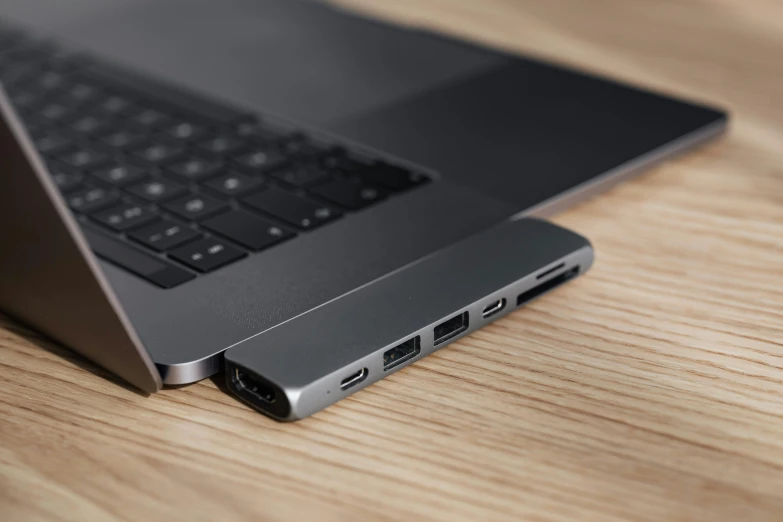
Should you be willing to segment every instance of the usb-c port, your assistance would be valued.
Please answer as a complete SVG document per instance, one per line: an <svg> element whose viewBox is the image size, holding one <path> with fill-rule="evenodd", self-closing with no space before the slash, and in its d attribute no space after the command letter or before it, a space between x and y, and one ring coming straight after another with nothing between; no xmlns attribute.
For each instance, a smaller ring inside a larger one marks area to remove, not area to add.
<svg viewBox="0 0 783 522"><path fill-rule="evenodd" d="M505 308L506 304L506 298L502 298L492 303L491 303L485 307L482 313L482 317L486 319L499 312Z"/></svg>
<svg viewBox="0 0 783 522"><path fill-rule="evenodd" d="M368 374L368 369L363 367L362 369L350 375L341 381L340 389L345 390L365 380Z"/></svg>

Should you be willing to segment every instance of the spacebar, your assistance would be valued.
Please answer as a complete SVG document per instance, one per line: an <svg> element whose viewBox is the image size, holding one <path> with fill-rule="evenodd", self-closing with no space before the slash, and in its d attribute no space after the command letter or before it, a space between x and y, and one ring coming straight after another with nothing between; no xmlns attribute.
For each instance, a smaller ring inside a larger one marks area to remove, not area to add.
<svg viewBox="0 0 783 522"><path fill-rule="evenodd" d="M163 288L171 288L194 278L195 276L189 272L157 258L139 251L117 240L83 227L83 232L89 244L96 255L133 273Z"/></svg>

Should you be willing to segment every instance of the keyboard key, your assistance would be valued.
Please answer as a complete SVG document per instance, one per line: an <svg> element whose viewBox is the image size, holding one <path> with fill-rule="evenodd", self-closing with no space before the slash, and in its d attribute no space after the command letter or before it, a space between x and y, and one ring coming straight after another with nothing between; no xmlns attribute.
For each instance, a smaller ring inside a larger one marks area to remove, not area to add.
<svg viewBox="0 0 783 522"><path fill-rule="evenodd" d="M151 109L144 109L130 117L130 121L145 129L151 129L162 128L172 123L171 117L161 112Z"/></svg>
<svg viewBox="0 0 783 522"><path fill-rule="evenodd" d="M178 199L164 205L164 209L186 220L200 220L210 216L230 209L228 204L206 196L197 194Z"/></svg>
<svg viewBox="0 0 783 522"><path fill-rule="evenodd" d="M132 239L152 249L159 251L167 251L202 237L202 235L189 227L168 221L164 221L127 234Z"/></svg>
<svg viewBox="0 0 783 522"><path fill-rule="evenodd" d="M75 114L73 109L60 103L50 102L42 107L37 113L45 120L51 123L59 123L71 119Z"/></svg>
<svg viewBox="0 0 783 522"><path fill-rule="evenodd" d="M329 177L328 173L322 169L314 165L304 165L300 166L291 167L279 170L271 174L271 176L286 183L297 187L301 187L314 184L320 182L326 181Z"/></svg>
<svg viewBox="0 0 783 522"><path fill-rule="evenodd" d="M103 143L115 148L125 150L135 148L145 142L145 136L138 132L127 130L119 130L108 134L108 135L102 139Z"/></svg>
<svg viewBox="0 0 783 522"><path fill-rule="evenodd" d="M64 153L74 147L74 142L70 139L58 134L47 134L33 140L35 146L40 153L46 155L55 155Z"/></svg>
<svg viewBox="0 0 783 522"><path fill-rule="evenodd" d="M232 211L212 218L203 222L202 226L207 229L230 239L235 242L252 250L258 251L295 236L295 234L266 220L243 211Z"/></svg>
<svg viewBox="0 0 783 522"><path fill-rule="evenodd" d="M65 103L70 104L85 104L97 100L101 93L101 91L94 85L81 81L77 81L64 90L61 96Z"/></svg>
<svg viewBox="0 0 783 522"><path fill-rule="evenodd" d="M321 163L325 168L331 172L335 171L339 171L347 173L355 172L371 166L374 162L372 159L344 153L340 151L336 151L321 158Z"/></svg>
<svg viewBox="0 0 783 522"><path fill-rule="evenodd" d="M87 213L96 211L105 208L118 202L119 198L113 193L101 188L91 188L89 187L73 193L66 197L67 202L71 209L75 211Z"/></svg>
<svg viewBox="0 0 783 522"><path fill-rule="evenodd" d="M257 177L251 177L243 174L230 172L215 179L210 180L204 183L204 186L225 196L232 198L248 194L259 189L264 185L263 180Z"/></svg>
<svg viewBox="0 0 783 522"><path fill-rule="evenodd" d="M269 171L284 166L289 161L279 152L272 149L267 150L255 149L235 158L238 165L249 171L259 173Z"/></svg>
<svg viewBox="0 0 783 522"><path fill-rule="evenodd" d="M119 130L108 134L108 135L102 139L104 143L112 147L125 150L135 148L145 142L145 136L141 133L129 130Z"/></svg>
<svg viewBox="0 0 783 522"><path fill-rule="evenodd" d="M121 96L113 95L106 98L98 104L96 105L95 109L100 112L109 116L126 116L134 112L139 112L138 108L128 99Z"/></svg>
<svg viewBox="0 0 783 522"><path fill-rule="evenodd" d="M125 187L140 181L147 177L146 172L140 168L132 165L122 164L116 164L92 172L90 174L102 182L117 187Z"/></svg>
<svg viewBox="0 0 783 522"><path fill-rule="evenodd" d="M359 171L357 174L370 183L383 186L395 191L402 191L424 183L428 182L429 178L422 174L410 171L406 169L384 163L378 163L369 167Z"/></svg>
<svg viewBox="0 0 783 522"><path fill-rule="evenodd" d="M230 246L223 241L215 238L208 238L193 242L174 250L168 254L170 257L201 272L208 272L238 260L246 256L248 254Z"/></svg>
<svg viewBox="0 0 783 522"><path fill-rule="evenodd" d="M163 131L167 136L184 142L198 140L204 138L207 134L206 128L187 122L177 122L166 127Z"/></svg>
<svg viewBox="0 0 783 522"><path fill-rule="evenodd" d="M147 201L154 203L160 203L171 200L185 193L187 189L183 186L163 178L160 178L132 186L125 190Z"/></svg>
<svg viewBox="0 0 783 522"><path fill-rule="evenodd" d="M18 91L12 88L9 92L9 99L16 110L25 109L36 111L44 101L43 101L42 97L35 92L27 89Z"/></svg>
<svg viewBox="0 0 783 522"><path fill-rule="evenodd" d="M100 257L121 267L163 288L171 288L193 279L195 275L187 271L161 259L142 252L119 240L102 234L87 227L83 227L84 234L93 251Z"/></svg>
<svg viewBox="0 0 783 522"><path fill-rule="evenodd" d="M134 155L138 158L156 166L171 163L180 158L183 152L182 148L176 146L160 143L156 143L144 147L135 151L134 150Z"/></svg>
<svg viewBox="0 0 783 522"><path fill-rule="evenodd" d="M32 76L30 86L40 89L47 92L53 92L63 88L67 85L67 75L59 71L47 70Z"/></svg>
<svg viewBox="0 0 783 522"><path fill-rule="evenodd" d="M76 169L85 170L91 170L99 168L109 162L110 158L105 154L94 150L84 148L80 148L60 156L58 159L68 166Z"/></svg>
<svg viewBox="0 0 783 522"><path fill-rule="evenodd" d="M302 229L311 229L337 218L342 214L329 207L292 194L276 188L271 188L257 194L244 198L243 202L251 207L271 215Z"/></svg>
<svg viewBox="0 0 783 522"><path fill-rule="evenodd" d="M184 182L201 180L218 175L224 166L221 162L210 161L195 157L191 157L183 161L178 162L168 167L167 171Z"/></svg>
<svg viewBox="0 0 783 522"><path fill-rule="evenodd" d="M118 232L122 232L148 224L158 219L157 215L151 211L139 205L125 203L125 204L95 213L91 217L98 222L109 227Z"/></svg>
<svg viewBox="0 0 783 522"><path fill-rule="evenodd" d="M332 180L311 189L312 193L349 210L358 210L384 199L386 196L385 192L375 187L341 178Z"/></svg>
<svg viewBox="0 0 783 522"><path fill-rule="evenodd" d="M86 115L76 119L68 125L69 129L80 134L97 134L106 132L111 126L111 121L107 118L91 115Z"/></svg>
<svg viewBox="0 0 783 522"><path fill-rule="evenodd" d="M57 167L52 167L50 164L49 169L52 178L55 184L62 193L67 193L84 188L81 176L74 173L64 171Z"/></svg>
<svg viewBox="0 0 783 522"><path fill-rule="evenodd" d="M235 153L244 147L244 143L237 139L229 136L214 136L206 140L202 141L198 144L201 149L209 153L216 155L226 155Z"/></svg>

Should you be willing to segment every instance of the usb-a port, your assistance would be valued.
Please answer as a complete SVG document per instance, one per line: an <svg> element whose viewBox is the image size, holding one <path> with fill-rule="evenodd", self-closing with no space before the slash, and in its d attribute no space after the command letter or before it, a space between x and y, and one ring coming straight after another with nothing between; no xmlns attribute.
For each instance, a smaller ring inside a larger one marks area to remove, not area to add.
<svg viewBox="0 0 783 522"><path fill-rule="evenodd" d="M434 345L436 346L454 337L467 330L469 323L469 316L467 311L436 326L434 330Z"/></svg>
<svg viewBox="0 0 783 522"><path fill-rule="evenodd" d="M414 358L420 354L421 350L420 343L420 337L416 336L386 351L383 355L384 371L387 371L405 362Z"/></svg>

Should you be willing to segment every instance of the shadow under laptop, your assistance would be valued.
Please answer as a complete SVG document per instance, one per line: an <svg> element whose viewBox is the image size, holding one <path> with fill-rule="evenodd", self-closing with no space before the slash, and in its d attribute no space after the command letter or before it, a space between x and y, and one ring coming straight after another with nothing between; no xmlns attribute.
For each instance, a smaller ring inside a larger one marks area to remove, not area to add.
<svg viewBox="0 0 783 522"><path fill-rule="evenodd" d="M8 331L33 345L47 351L63 361L102 378L142 397L149 397L150 394L131 385L110 372L94 364L87 359L31 327L9 316L0 313L0 328Z"/></svg>

